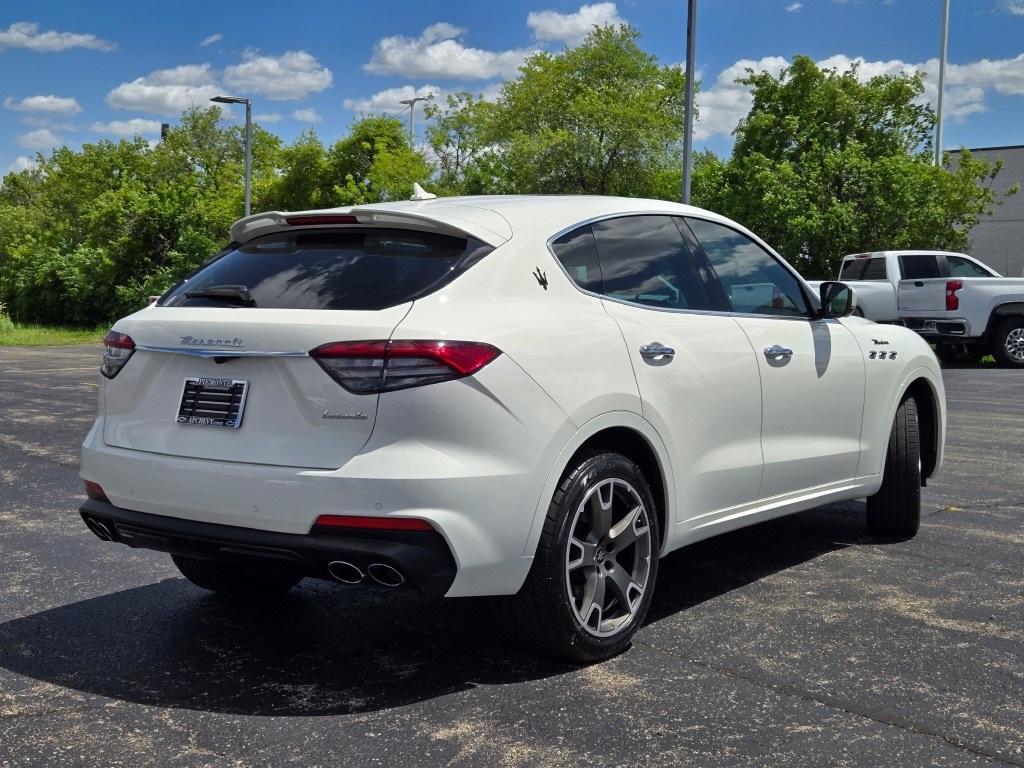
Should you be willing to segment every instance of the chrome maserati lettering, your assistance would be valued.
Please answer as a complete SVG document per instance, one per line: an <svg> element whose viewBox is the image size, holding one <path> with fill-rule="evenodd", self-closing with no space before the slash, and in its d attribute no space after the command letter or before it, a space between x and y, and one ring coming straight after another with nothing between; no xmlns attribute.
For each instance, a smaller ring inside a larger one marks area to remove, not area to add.
<svg viewBox="0 0 1024 768"><path fill-rule="evenodd" d="M368 420L368 415L361 412L346 413L344 412L339 412L331 409L327 409L322 413L322 418L327 419L356 420Z"/></svg>
<svg viewBox="0 0 1024 768"><path fill-rule="evenodd" d="M180 337L180 344L187 346L208 346L234 348L244 348L244 344L242 340L236 337L231 339L197 338L190 335Z"/></svg>

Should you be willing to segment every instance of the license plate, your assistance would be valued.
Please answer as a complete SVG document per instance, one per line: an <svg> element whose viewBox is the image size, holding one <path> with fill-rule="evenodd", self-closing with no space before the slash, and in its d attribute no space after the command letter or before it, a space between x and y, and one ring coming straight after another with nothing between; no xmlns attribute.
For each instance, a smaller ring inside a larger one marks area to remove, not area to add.
<svg viewBox="0 0 1024 768"><path fill-rule="evenodd" d="M237 430L241 425L246 401L248 381L223 378L194 377L185 379L176 422L180 424L233 428Z"/></svg>

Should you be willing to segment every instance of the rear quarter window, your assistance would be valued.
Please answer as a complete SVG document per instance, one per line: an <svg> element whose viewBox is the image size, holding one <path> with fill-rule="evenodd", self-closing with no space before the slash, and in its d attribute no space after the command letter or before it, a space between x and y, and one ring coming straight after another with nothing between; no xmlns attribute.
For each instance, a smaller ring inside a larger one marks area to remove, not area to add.
<svg viewBox="0 0 1024 768"><path fill-rule="evenodd" d="M902 279L924 279L940 277L937 257L929 254L908 254L899 257Z"/></svg>
<svg viewBox="0 0 1024 768"><path fill-rule="evenodd" d="M284 309L377 310L405 303L438 290L485 256L493 248L475 239L408 230L354 229L323 231L300 230L267 235L227 251L171 289L160 301L159 306L243 306ZM252 302L199 295L206 291L215 293L218 286L244 288Z"/></svg>

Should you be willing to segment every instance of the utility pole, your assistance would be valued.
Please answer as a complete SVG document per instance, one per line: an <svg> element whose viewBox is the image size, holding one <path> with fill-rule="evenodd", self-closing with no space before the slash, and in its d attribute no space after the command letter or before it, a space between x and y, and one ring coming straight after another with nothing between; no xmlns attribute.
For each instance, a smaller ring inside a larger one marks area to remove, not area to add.
<svg viewBox="0 0 1024 768"><path fill-rule="evenodd" d="M942 162L943 126L943 104L945 75L947 56L949 13L950 0L944 0L941 41L941 52L939 66L937 112L937 120L935 134L935 166L941 166Z"/></svg>
<svg viewBox="0 0 1024 768"><path fill-rule="evenodd" d="M692 150L693 118L695 66L695 49L697 0L688 0L687 35L686 51L685 112L682 183L681 198L682 203L689 204L691 195Z"/></svg>
<svg viewBox="0 0 1024 768"><path fill-rule="evenodd" d="M409 120L409 131L410 145L414 145L414 114L416 102L428 100L428 97L422 96L415 96L409 99L400 100L399 103L407 105L409 108L410 113Z"/></svg>

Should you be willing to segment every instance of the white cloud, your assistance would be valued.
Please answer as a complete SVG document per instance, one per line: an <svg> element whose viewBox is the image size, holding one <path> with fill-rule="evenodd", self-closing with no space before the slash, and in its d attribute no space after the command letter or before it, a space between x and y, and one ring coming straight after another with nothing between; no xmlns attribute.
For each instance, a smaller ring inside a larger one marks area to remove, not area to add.
<svg viewBox="0 0 1024 768"><path fill-rule="evenodd" d="M625 20L619 15L614 1L582 5L576 12L564 14L553 10L534 11L528 14L527 25L532 31L535 39L542 41L559 41L571 45L579 44L595 26L600 26L624 24Z"/></svg>
<svg viewBox="0 0 1024 768"><path fill-rule="evenodd" d="M384 37L376 43L370 60L363 68L372 74L430 78L450 78L464 80L490 79L496 77L515 78L519 66L532 51L523 49L500 51L492 51L464 46L457 38L466 31L449 23L441 22L427 27L417 39L399 35Z"/></svg>
<svg viewBox="0 0 1024 768"><path fill-rule="evenodd" d="M50 149L62 143L61 138L51 130L44 128L22 134L17 137L17 143L21 146L28 149L45 150Z"/></svg>
<svg viewBox="0 0 1024 768"><path fill-rule="evenodd" d="M28 170L35 170L38 166L38 162L33 158L26 156L18 156L15 160L8 168L8 172L18 172Z"/></svg>
<svg viewBox="0 0 1024 768"><path fill-rule="evenodd" d="M793 13L798 12L803 8L803 3L799 2L794 2L784 7L785 11L789 13Z"/></svg>
<svg viewBox="0 0 1024 768"><path fill-rule="evenodd" d="M426 85L416 88L410 84L398 87L391 88L380 91L367 98L357 99L347 98L343 100L343 107L361 113L382 114L380 113L395 114L407 109L407 106L399 103L402 99L408 99L418 96L426 97L433 96L436 102L440 103L443 99L445 94L438 86Z"/></svg>
<svg viewBox="0 0 1024 768"><path fill-rule="evenodd" d="M114 107L173 116L192 106L207 106L211 97L219 94L220 88L209 64L195 64L154 71L149 74L118 86L109 92L106 98L107 103Z"/></svg>
<svg viewBox="0 0 1024 768"><path fill-rule="evenodd" d="M976 61L964 64L947 64L944 108L945 116L955 121L962 121L972 114L987 111L986 96L993 91L1003 95L1024 96L1024 53L1014 58ZM697 94L698 114L694 129L695 138L703 140L715 135L729 135L750 110L751 100L748 89L734 80L745 76L748 67L757 71L768 71L776 76L790 63L782 57L767 57L757 61L741 60L722 71L711 85ZM858 75L862 82L879 75L924 72L926 77L923 100L935 105L937 97L938 62L935 58L918 64L899 60L869 61L862 58L837 54L817 62L820 67L847 71L854 62L858 65Z"/></svg>
<svg viewBox="0 0 1024 768"><path fill-rule="evenodd" d="M51 31L39 32L39 24L32 22L14 22L6 30L0 29L0 52L6 48L22 48L41 53L56 52L78 47L106 51L113 51L117 45L91 34Z"/></svg>
<svg viewBox="0 0 1024 768"><path fill-rule="evenodd" d="M261 123L276 123L282 121L284 116L279 113L263 113L254 115L253 118L254 122Z"/></svg>
<svg viewBox="0 0 1024 768"><path fill-rule="evenodd" d="M204 38L199 44L200 47L205 47L221 41L222 41L224 37L222 33L214 33Z"/></svg>
<svg viewBox="0 0 1024 768"><path fill-rule="evenodd" d="M319 123L323 119L319 113L313 108L306 108L293 111L291 114L292 119L306 123Z"/></svg>
<svg viewBox="0 0 1024 768"><path fill-rule="evenodd" d="M1000 10L1011 15L1020 16L1024 16L1024 0L1001 0L997 7Z"/></svg>
<svg viewBox="0 0 1024 768"><path fill-rule="evenodd" d="M333 78L331 71L322 65L310 54L301 50L287 52L278 57L261 55L255 51L244 52L243 63L226 67L224 74L224 82L233 89L244 92L254 92L273 100L291 100L304 98L311 93L323 91L331 85Z"/></svg>
<svg viewBox="0 0 1024 768"><path fill-rule="evenodd" d="M128 137L137 135L146 136L159 136L161 128L161 122L157 120L150 120L138 118L134 118L126 121L94 122L89 129L93 132Z"/></svg>
<svg viewBox="0 0 1024 768"><path fill-rule="evenodd" d="M36 112L59 115L72 115L80 113L82 110L76 99L68 97L60 97L52 95L37 95L24 98L18 101L11 97L5 98L3 104L5 108L25 112Z"/></svg>

